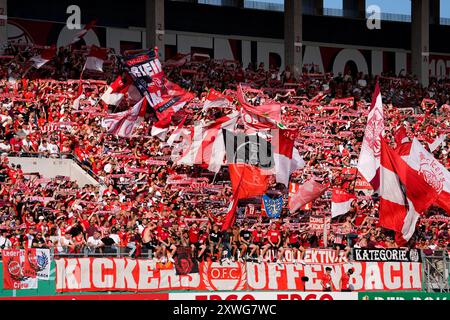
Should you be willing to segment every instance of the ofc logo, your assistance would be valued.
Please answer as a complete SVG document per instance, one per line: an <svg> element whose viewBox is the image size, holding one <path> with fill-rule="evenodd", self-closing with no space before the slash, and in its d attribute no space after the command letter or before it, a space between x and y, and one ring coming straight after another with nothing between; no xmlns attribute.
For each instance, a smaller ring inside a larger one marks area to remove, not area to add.
<svg viewBox="0 0 450 320"><path fill-rule="evenodd" d="M234 263L227 266L223 266L217 263L210 263L208 264L204 264L202 274L202 280L207 290L211 291L230 290L243 290L245 286L247 277L247 272L245 263Z"/></svg>

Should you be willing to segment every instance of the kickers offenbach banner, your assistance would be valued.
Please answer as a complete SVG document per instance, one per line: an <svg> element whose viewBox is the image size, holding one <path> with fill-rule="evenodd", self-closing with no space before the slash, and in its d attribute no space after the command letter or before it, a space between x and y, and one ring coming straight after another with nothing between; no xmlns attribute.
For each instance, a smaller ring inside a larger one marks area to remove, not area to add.
<svg viewBox="0 0 450 320"><path fill-rule="evenodd" d="M7 249L2 251L3 275L3 289L8 290L35 289L38 287L37 275L35 270L34 270L29 262L28 255L30 254L26 250L14 249Z"/></svg>
<svg viewBox="0 0 450 320"><path fill-rule="evenodd" d="M393 291L422 290L422 269L420 263L400 262L359 262L343 264L325 265L278 264L268 263L234 263L230 264L204 263L199 263L199 273L184 275L176 275L175 267L170 270L158 270L154 261L145 260L135 260L127 258L61 258L56 261L56 292L110 291L124 291L143 292L187 290L202 291L265 291L269 290L286 291L298 290L303 291L321 291L320 279L328 265L332 268L331 276L335 286L339 288L340 277L349 269L353 268L354 272L349 281L356 291L366 291L389 290ZM304 276L310 278L305 284L301 281Z"/></svg>
<svg viewBox="0 0 450 320"><path fill-rule="evenodd" d="M420 250L414 249L409 250L392 248L390 249L356 249L356 247L353 251L353 258L355 261L376 262L421 262L421 254Z"/></svg>

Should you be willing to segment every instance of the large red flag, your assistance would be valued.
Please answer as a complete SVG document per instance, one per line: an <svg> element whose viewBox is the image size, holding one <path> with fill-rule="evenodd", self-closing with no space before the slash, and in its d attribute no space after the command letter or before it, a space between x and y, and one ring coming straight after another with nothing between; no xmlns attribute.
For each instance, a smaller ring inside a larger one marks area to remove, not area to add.
<svg viewBox="0 0 450 320"><path fill-rule="evenodd" d="M380 226L397 232L397 240L402 238L407 241L411 238L415 231L415 226L419 216L433 204L438 197L438 193L425 180L418 172L411 168L398 154L393 151L384 139L382 139L380 175L380 194L381 196L379 213L380 217Z"/></svg>
<svg viewBox="0 0 450 320"><path fill-rule="evenodd" d="M267 190L269 182L269 175L264 174L263 170L257 167L242 163L237 164L229 164L229 170L233 191L233 196L226 218L222 227L222 231L226 231L228 229L235 223L236 217L236 212L238 201L241 199L249 198L263 195Z"/></svg>
<svg viewBox="0 0 450 320"><path fill-rule="evenodd" d="M419 141L415 138L410 145L409 154L406 159L407 164L416 172L423 177L428 184L439 194L435 204L445 210L450 214L450 172L429 152L425 149Z"/></svg>

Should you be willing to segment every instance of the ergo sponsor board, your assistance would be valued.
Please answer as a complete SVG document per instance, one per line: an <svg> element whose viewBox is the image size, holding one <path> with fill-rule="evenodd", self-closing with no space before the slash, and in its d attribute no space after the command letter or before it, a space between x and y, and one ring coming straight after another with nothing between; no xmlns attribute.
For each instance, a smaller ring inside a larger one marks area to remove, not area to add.
<svg viewBox="0 0 450 320"><path fill-rule="evenodd" d="M327 266L332 267L331 278L338 291L341 275L351 268L355 269L350 281L355 291L380 291L387 290L394 291L421 290L422 284L422 269L420 263L400 262L358 262L342 264L321 264L313 265L261 263L234 263L221 265L217 263L199 263L199 273L184 275L176 275L175 269L165 270L159 270L154 261L123 258L61 258L56 261L56 292L114 291L151 292L184 290L207 291L265 291L269 290L284 291L322 291L320 280ZM302 283L302 277L308 277L308 281Z"/></svg>
<svg viewBox="0 0 450 320"><path fill-rule="evenodd" d="M341 300L358 300L358 293L354 292L350 292L346 293L342 292L303 292L276 291L272 292L213 292L215 293L207 292L197 292L169 293L169 300L199 300L222 301L247 301L270 300L276 300L280 301L285 300Z"/></svg>

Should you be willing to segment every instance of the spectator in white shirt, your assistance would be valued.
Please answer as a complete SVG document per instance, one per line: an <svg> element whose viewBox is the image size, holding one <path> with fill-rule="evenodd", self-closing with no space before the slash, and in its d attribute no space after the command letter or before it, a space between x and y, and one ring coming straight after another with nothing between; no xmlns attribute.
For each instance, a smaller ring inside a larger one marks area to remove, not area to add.
<svg viewBox="0 0 450 320"><path fill-rule="evenodd" d="M93 235L94 236L89 237L87 241L87 245L91 253L96 252L102 252L102 248L104 247L104 244L101 240L101 235L99 231L95 231Z"/></svg>
<svg viewBox="0 0 450 320"><path fill-rule="evenodd" d="M43 140L39 146L38 148L39 156L42 157L42 156L47 157L49 154L48 144L46 140Z"/></svg>
<svg viewBox="0 0 450 320"><path fill-rule="evenodd" d="M5 141L6 140L2 139L0 141L0 151L3 153L8 153L11 149L10 145L6 144L5 145Z"/></svg>
<svg viewBox="0 0 450 320"><path fill-rule="evenodd" d="M70 233L66 233L63 237L60 237L58 249L58 251L66 253L69 253L70 249L74 249L74 245L71 234Z"/></svg>
<svg viewBox="0 0 450 320"><path fill-rule="evenodd" d="M48 145L48 152L49 150L50 157L58 157L59 153L59 148L52 140Z"/></svg>
<svg viewBox="0 0 450 320"><path fill-rule="evenodd" d="M6 236L7 232L6 230L2 230L0 237L0 250L6 249L10 249L12 247L12 243L11 242Z"/></svg>

